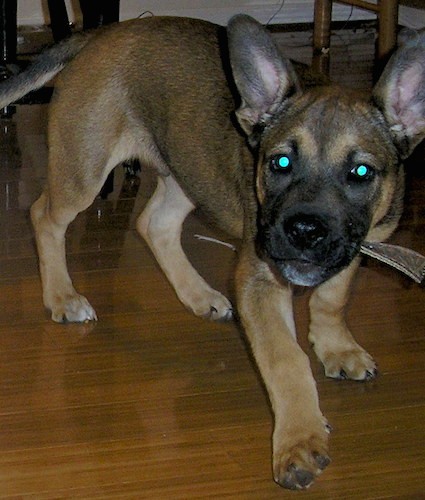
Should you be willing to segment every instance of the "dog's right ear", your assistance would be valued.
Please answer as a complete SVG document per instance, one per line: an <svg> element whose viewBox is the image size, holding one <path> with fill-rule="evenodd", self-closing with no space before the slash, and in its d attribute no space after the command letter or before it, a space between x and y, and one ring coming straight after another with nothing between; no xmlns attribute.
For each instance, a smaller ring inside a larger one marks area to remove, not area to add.
<svg viewBox="0 0 425 500"><path fill-rule="evenodd" d="M249 16L241 14L233 17L227 27L230 61L234 79L241 98L241 104L236 113L239 123L249 137L255 128L263 129L281 107L284 101L300 89L299 83L291 63L283 58L280 54L270 35L262 25Z"/></svg>

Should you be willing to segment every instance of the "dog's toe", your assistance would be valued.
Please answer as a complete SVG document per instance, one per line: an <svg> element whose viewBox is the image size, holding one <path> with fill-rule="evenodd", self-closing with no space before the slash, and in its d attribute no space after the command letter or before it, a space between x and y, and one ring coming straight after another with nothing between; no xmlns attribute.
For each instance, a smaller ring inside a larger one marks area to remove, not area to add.
<svg viewBox="0 0 425 500"><path fill-rule="evenodd" d="M304 489L309 487L314 480L314 474L309 471L297 468L293 463L288 468L288 470L282 479L277 483L285 488L294 490L297 489Z"/></svg>
<svg viewBox="0 0 425 500"><path fill-rule="evenodd" d="M378 371L375 367L373 370L366 370L366 372L364 380L371 380L377 377L378 373Z"/></svg>
<svg viewBox="0 0 425 500"><path fill-rule="evenodd" d="M360 381L366 381L374 379L377 375L377 370L376 365L373 359L366 351L359 347L359 348L338 352L330 353L324 358L323 362L326 376L342 380L346 380L348 379Z"/></svg>
<svg viewBox="0 0 425 500"><path fill-rule="evenodd" d="M287 489L296 490L304 489L308 488L330 463L330 458L325 454L317 453L313 453L308 460L299 460L291 462L285 469L282 468L275 472L275 480L278 484Z"/></svg>
<svg viewBox="0 0 425 500"><path fill-rule="evenodd" d="M218 321L230 321L233 317L233 310L232 305L226 297L220 293L212 289L207 289L192 295L189 301L186 296L186 300L182 300L188 308L192 310L195 315L207 319Z"/></svg>
<svg viewBox="0 0 425 500"><path fill-rule="evenodd" d="M218 310L215 306L211 306L210 309L210 313L207 318L216 321L230 321L233 317L233 310L231 306L230 307L226 307L220 310Z"/></svg>
<svg viewBox="0 0 425 500"><path fill-rule="evenodd" d="M59 301L52 309L52 320L59 323L74 322L80 323L90 321L97 321L97 316L95 311L86 298L80 295L73 296L75 297L70 297L63 301Z"/></svg>
<svg viewBox="0 0 425 500"><path fill-rule="evenodd" d="M316 477L320 476L330 462L327 450L328 436L327 423L319 420L318 425L317 432L300 433L299 429L288 430L286 436L282 434L282 446L274 450L274 479L280 485L286 488L294 490L306 489L313 483ZM294 439L294 435L299 437ZM301 434L305 434L303 438Z"/></svg>

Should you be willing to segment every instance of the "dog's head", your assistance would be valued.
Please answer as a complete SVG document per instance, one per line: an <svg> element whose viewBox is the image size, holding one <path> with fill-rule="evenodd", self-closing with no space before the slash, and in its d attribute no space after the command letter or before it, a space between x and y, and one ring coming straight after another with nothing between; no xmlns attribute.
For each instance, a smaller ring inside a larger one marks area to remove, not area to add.
<svg viewBox="0 0 425 500"><path fill-rule="evenodd" d="M395 228L400 215L403 192L403 170L401 162L425 136L425 38L416 35L393 56L371 96L362 98L349 91L330 86L313 88L302 91L291 63L282 57L268 34L257 22L246 16L236 16L229 24L228 31L230 58L235 82L241 97L241 105L235 114L257 156L256 181L258 212L256 239L258 251L287 280L297 285L314 286L329 278L348 265L357 254L363 241L386 239Z"/></svg>

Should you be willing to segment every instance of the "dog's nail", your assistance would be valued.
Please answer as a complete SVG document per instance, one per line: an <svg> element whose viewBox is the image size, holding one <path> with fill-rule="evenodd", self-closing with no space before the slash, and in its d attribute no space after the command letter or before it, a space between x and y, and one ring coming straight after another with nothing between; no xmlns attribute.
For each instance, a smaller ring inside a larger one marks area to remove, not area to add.
<svg viewBox="0 0 425 500"><path fill-rule="evenodd" d="M290 489L302 489L306 488L311 485L314 479L314 474L311 472L303 469L299 469L295 464L292 464L288 467L286 476L284 480L284 486Z"/></svg>
<svg viewBox="0 0 425 500"><path fill-rule="evenodd" d="M371 380L375 378L377 376L378 372L376 368L371 371L369 370L366 371L365 380Z"/></svg>
<svg viewBox="0 0 425 500"><path fill-rule="evenodd" d="M230 320L234 317L234 313L233 309L229 309L226 313L225 318L225 320Z"/></svg>
<svg viewBox="0 0 425 500"><path fill-rule="evenodd" d="M325 424L325 429L327 433L331 433L333 431L333 427L328 423Z"/></svg>
<svg viewBox="0 0 425 500"><path fill-rule="evenodd" d="M341 369L339 373L339 378L344 380L348 379L348 376L344 369Z"/></svg>
<svg viewBox="0 0 425 500"><path fill-rule="evenodd" d="M317 464L320 469L323 470L329 465L331 460L330 459L329 457L317 453L313 455Z"/></svg>

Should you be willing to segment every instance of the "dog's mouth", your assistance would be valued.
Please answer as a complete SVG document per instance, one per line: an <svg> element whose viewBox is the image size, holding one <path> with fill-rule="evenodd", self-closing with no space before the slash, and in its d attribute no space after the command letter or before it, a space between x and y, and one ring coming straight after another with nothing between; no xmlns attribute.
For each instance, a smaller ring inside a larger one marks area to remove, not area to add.
<svg viewBox="0 0 425 500"><path fill-rule="evenodd" d="M330 278L343 268L345 266L338 266L326 267L310 261L301 259L286 259L270 257L271 258L267 259L283 278L294 285L308 287L313 287L318 285Z"/></svg>
<svg viewBox="0 0 425 500"><path fill-rule="evenodd" d="M260 257L268 263L273 270L285 280L294 285L306 287L314 287L329 279L347 267L360 250L360 242L355 242L342 237L340 234L339 237L330 238L323 244L311 249L298 249L287 243L284 238L267 238L257 242L257 251Z"/></svg>
<svg viewBox="0 0 425 500"><path fill-rule="evenodd" d="M256 243L258 255L267 262L276 274L295 286L314 287L329 279L347 267L360 250L362 240L363 242L366 224L355 224L351 221L344 221L341 217L337 218L330 216L326 217L306 211L302 212L298 211L293 214L286 214L270 224L259 224Z"/></svg>

